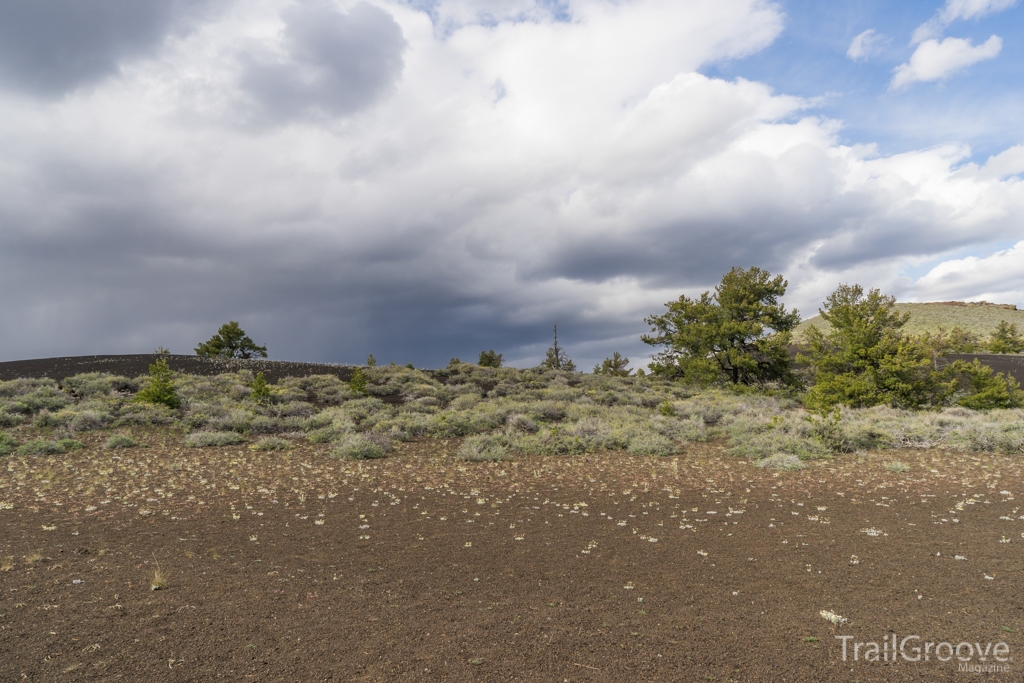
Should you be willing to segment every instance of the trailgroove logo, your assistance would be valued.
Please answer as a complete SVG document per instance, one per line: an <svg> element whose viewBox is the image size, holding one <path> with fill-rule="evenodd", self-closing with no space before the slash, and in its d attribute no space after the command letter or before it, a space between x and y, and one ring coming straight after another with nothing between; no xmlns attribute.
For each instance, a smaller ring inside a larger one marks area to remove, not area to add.
<svg viewBox="0 0 1024 683"><path fill-rule="evenodd" d="M1009 645L1003 642L981 644L965 642L954 644L947 641L923 641L918 635L909 635L900 640L895 633L879 641L853 641L853 635L839 635L834 637L842 642L842 661L889 662L927 662L935 660L945 663L955 660L958 665L958 671L973 673L1005 673L1010 671L1011 654Z"/></svg>

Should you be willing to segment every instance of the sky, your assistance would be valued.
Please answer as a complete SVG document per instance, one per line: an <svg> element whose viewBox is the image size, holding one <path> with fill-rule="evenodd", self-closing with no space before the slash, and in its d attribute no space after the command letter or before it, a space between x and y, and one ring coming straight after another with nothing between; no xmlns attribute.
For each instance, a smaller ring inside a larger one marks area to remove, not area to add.
<svg viewBox="0 0 1024 683"><path fill-rule="evenodd" d="M732 266L757 266L787 277L786 304L810 318L837 284L855 282L907 301L983 300L1024 306L1024 6L1015 0L847 1L779 0L75 0L0 1L0 360L169 350L186 353L234 319L276 359L361 364L371 352L379 361L435 367L494 348L513 366L533 366L543 358L556 319L560 342L584 371L617 350L641 367L654 350L640 342L645 316L662 312L666 302L711 289Z"/></svg>

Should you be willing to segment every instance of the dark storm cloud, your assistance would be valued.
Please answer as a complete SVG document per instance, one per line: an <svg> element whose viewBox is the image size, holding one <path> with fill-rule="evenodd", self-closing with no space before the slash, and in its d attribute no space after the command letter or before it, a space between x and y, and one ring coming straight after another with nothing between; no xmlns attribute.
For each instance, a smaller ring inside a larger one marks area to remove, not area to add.
<svg viewBox="0 0 1024 683"><path fill-rule="evenodd" d="M358 4L346 14L325 3L315 1L288 7L281 15L285 23L284 44L288 53L287 61L272 62L266 57L251 57L242 79L242 86L259 104L263 116L271 120L280 120L313 113L343 115L357 111L389 91L400 76L403 68L402 54L406 45L401 29L389 12L365 3Z"/></svg>
<svg viewBox="0 0 1024 683"><path fill-rule="evenodd" d="M221 0L3 0L0 4L0 84L37 95L50 96L59 95L82 85L97 81L115 72L123 60L148 53L162 41L169 31L189 27L216 6L226 4Z"/></svg>

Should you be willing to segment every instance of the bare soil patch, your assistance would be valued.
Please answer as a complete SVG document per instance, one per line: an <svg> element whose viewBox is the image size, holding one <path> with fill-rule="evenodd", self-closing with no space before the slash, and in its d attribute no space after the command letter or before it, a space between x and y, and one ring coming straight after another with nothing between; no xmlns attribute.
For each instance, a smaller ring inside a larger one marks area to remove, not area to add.
<svg viewBox="0 0 1024 683"><path fill-rule="evenodd" d="M308 444L280 453L259 453L248 448L184 449L180 434L141 429L135 435L145 448L105 451L98 433L83 450L59 457L0 458L0 677L4 680L102 680L633 681L933 681L959 678L957 661L885 662L843 661L839 634L863 643L913 635L936 642L1006 643L1014 660L999 680L1020 680L1024 522L1024 475L1019 457L910 451L836 457L794 472L767 471L725 454L720 444L695 445L676 458L644 458L613 454L476 463L457 461L458 440L410 442L385 461L336 461ZM150 590L156 562L167 577L166 589ZM837 627L819 615L827 609L849 620ZM910 468L905 472L888 471L884 463L897 458Z"/></svg>

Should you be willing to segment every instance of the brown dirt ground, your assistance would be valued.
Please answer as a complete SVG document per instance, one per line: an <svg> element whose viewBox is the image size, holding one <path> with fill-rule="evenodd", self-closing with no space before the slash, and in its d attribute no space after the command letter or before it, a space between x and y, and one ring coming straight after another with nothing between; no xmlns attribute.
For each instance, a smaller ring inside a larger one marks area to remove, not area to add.
<svg viewBox="0 0 1024 683"><path fill-rule="evenodd" d="M501 463L465 463L454 458L458 442L425 441L406 444L385 461L338 461L305 444L283 453L261 453L245 448L183 449L180 433L138 431L147 448L104 451L96 434L86 449L61 457L0 459L0 672L1 680L504 681L933 681L959 678L956 660L915 662L843 661L839 634L863 642L913 635L936 642L1007 643L1010 671L988 677L1021 681L1024 482L1021 458L920 451L837 457L792 473L761 470L725 454L720 444L693 446L677 457L653 459L608 453L574 458L523 458ZM168 579L165 590L149 589L156 563ZM911 467L906 473L889 472L883 463L897 458ZM818 614L829 609L849 620L835 627Z"/></svg>

